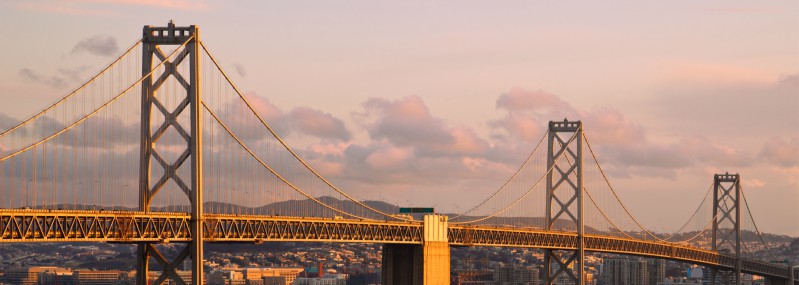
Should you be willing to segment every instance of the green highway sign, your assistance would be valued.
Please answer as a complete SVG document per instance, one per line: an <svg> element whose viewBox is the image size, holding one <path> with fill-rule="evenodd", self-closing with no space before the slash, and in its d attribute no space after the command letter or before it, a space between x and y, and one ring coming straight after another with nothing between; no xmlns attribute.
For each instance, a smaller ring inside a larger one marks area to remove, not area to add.
<svg viewBox="0 0 799 285"><path fill-rule="evenodd" d="M399 209L399 213L434 213L434 208L423 208L415 207L407 208L403 207Z"/></svg>

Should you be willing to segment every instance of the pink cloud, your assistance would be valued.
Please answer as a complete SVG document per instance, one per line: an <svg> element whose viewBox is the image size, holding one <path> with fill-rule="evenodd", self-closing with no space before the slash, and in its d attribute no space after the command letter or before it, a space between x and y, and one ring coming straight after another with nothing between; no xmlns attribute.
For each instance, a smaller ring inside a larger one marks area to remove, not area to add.
<svg viewBox="0 0 799 285"><path fill-rule="evenodd" d="M593 110L585 115L584 124L584 128L586 132L590 132L590 137L592 141L598 143L627 145L632 144L637 144L645 139L645 132L643 127L635 124L625 117L617 110L605 107Z"/></svg>
<svg viewBox="0 0 799 285"><path fill-rule="evenodd" d="M448 133L452 137L452 141L442 144L433 144L433 145L417 147L417 153L424 155L430 155L437 156L442 155L453 156L457 156L461 155L466 156L484 156L489 147L488 143L477 135L475 131L469 128L460 127L448 129Z"/></svg>
<svg viewBox="0 0 799 285"><path fill-rule="evenodd" d="M273 104L266 98L259 96L255 95L255 93L252 92L245 94L245 97L252 106L255 111L265 120L274 120L284 115L283 111Z"/></svg>
<svg viewBox="0 0 799 285"><path fill-rule="evenodd" d="M20 122L21 121L17 119L7 115L4 113L0 112L0 131L5 131L11 128Z"/></svg>
<svg viewBox="0 0 799 285"><path fill-rule="evenodd" d="M323 157L318 157L307 160L308 164L313 165L314 170L320 173L326 177L335 177L341 175L345 170L346 165L342 163L338 162L332 161Z"/></svg>
<svg viewBox="0 0 799 285"><path fill-rule="evenodd" d="M478 136L474 130L466 127L450 127L443 120L432 115L420 97L410 96L398 100L392 101L380 99L371 99L364 105L367 109L366 113L371 114L373 122L367 124L367 130L373 140L384 140L395 146L404 147L412 147L417 155L428 156L449 156L470 155L483 156L489 147L487 142Z"/></svg>
<svg viewBox="0 0 799 285"><path fill-rule="evenodd" d="M316 137L346 141L351 139L351 135L345 126L342 120L334 117L330 114L304 107L298 107L289 112L288 118L293 128L302 133L312 135Z"/></svg>
<svg viewBox="0 0 799 285"><path fill-rule="evenodd" d="M555 95L542 91L531 92L516 88L501 95L497 101L497 107L508 111L504 117L488 123L499 134L494 138L505 144L523 145L517 140L522 140L528 143L538 140L544 133L547 120L558 120L562 115L572 120L581 120L584 125L585 133L599 157L600 163L614 170L614 173L629 177L633 175L669 177L675 177L677 170L700 165L716 165L724 167L739 167L751 164L751 155L741 153L734 148L710 141L706 138L693 136L679 138L677 143L657 143L649 140L644 127L636 123L616 109L609 107L601 107L590 110L579 109ZM515 149L506 145L495 145L491 151L502 149L506 152Z"/></svg>
<svg viewBox="0 0 799 285"><path fill-rule="evenodd" d="M326 141L322 141L324 142L314 143L308 146L308 150L316 154L322 155L343 156L345 151L347 147L353 143L351 142L338 142L334 143Z"/></svg>
<svg viewBox="0 0 799 285"><path fill-rule="evenodd" d="M454 128L451 133L455 140L452 145L452 150L460 153L469 154L482 154L488 148L488 144L476 134L474 130L469 128L462 127L458 128Z"/></svg>
<svg viewBox="0 0 799 285"><path fill-rule="evenodd" d="M654 168L675 169L687 167L693 165L693 160L683 152L679 151L675 145L667 146L648 143L644 143L633 146L610 145L596 144L591 145L599 154L599 159L601 164L614 165L621 167L643 167Z"/></svg>
<svg viewBox="0 0 799 285"><path fill-rule="evenodd" d="M535 119L511 113L505 117L495 121L489 122L489 125L495 128L503 130L512 137L519 138L525 141L534 141L542 135L546 126L541 122Z"/></svg>
<svg viewBox="0 0 799 285"><path fill-rule="evenodd" d="M779 86L785 86L791 88L799 88L799 73L794 73L796 74L783 75L778 79L777 84ZM795 92L794 95L798 95Z"/></svg>
<svg viewBox="0 0 799 285"><path fill-rule="evenodd" d="M407 161L411 158L412 154L410 150L401 148L392 147L390 148L380 149L372 153L367 157L366 162L371 166L377 169L389 170L389 169L402 167L407 166Z"/></svg>
<svg viewBox="0 0 799 285"><path fill-rule="evenodd" d="M485 171L488 169L492 169L496 173L511 173L516 170L518 166L512 166L502 163L490 161L486 159L477 157L462 157L461 162L467 169L473 173L477 173Z"/></svg>
<svg viewBox="0 0 799 285"><path fill-rule="evenodd" d="M608 166L614 168L614 174L620 174L624 177L631 177L631 174L646 176L658 176L667 178L676 176L677 171L695 167L705 168L711 175L725 169L736 169L750 165L753 161L750 155L740 153L731 147L714 143L703 137L684 137L677 142L669 144L661 144L650 142L646 139L640 140L633 144L626 144L611 143L603 144L595 143L591 145L598 155L600 162L603 166Z"/></svg>
<svg viewBox="0 0 799 285"><path fill-rule="evenodd" d="M240 100L235 100L218 102L210 98L205 101L209 106L225 125L229 127L234 134L245 140L260 140L271 135L268 130L261 126L261 123L244 102ZM258 115L281 137L289 135L290 131L285 112L280 109L265 98L251 92L244 95L244 96ZM209 128L217 128L218 131L225 132L215 122L209 126Z"/></svg>
<svg viewBox="0 0 799 285"><path fill-rule="evenodd" d="M746 187L749 188L761 188L767 184L763 181L759 179L755 178L745 178L747 179L742 179L741 183Z"/></svg>
<svg viewBox="0 0 799 285"><path fill-rule="evenodd" d="M772 138L765 143L760 153L763 160L769 163L771 163L777 166L786 168L799 167L799 138L795 137L790 139L776 138Z"/></svg>
<svg viewBox="0 0 799 285"><path fill-rule="evenodd" d="M299 107L286 112L282 110L265 98L248 92L245 97L252 107L271 128L280 136L287 136L293 133L307 135L319 138L346 141L352 136L342 120L324 112L306 107ZM238 100L234 100L223 104L218 113L223 121L238 135L243 135L244 138L259 139L269 135L267 130L260 127L252 129L261 124L244 103ZM211 106L213 110L216 106Z"/></svg>
<svg viewBox="0 0 799 285"><path fill-rule="evenodd" d="M578 109L555 95L542 91L531 92L519 88L515 88L497 98L497 106L507 111L506 116L489 122L489 126L493 128L501 137L508 137L510 144L514 140L520 140L527 144L537 142L545 132L548 121L566 118L573 120L583 120L585 131L591 142L605 149L609 149L606 145L623 146L637 145L637 149L629 149L626 154L619 151L611 151L615 158L624 158L633 163L640 164L649 163L641 158L659 154L670 149L656 146L648 146L646 141L644 128L622 115L618 110L608 107L597 108L589 111ZM639 153L635 157L629 156L630 153ZM673 167L673 161L665 164ZM668 158L667 154L661 157ZM653 155L652 150L656 150Z"/></svg>
<svg viewBox="0 0 799 285"><path fill-rule="evenodd" d="M787 178L787 183L796 187L799 187L799 167L793 167L789 168L778 168L777 171L783 174L783 176Z"/></svg>
<svg viewBox="0 0 799 285"><path fill-rule="evenodd" d="M410 96L394 101L390 101L383 99L370 99L364 105L366 109L366 114L376 117L374 122L368 126L368 130L370 137L374 140L384 139L398 146L421 145L442 144L451 143L453 139L446 128L442 120L432 116L421 98L414 96Z"/></svg>
<svg viewBox="0 0 799 285"><path fill-rule="evenodd" d="M676 150L688 158L695 160L696 163L709 164L721 167L741 167L749 165L754 161L750 155L738 152L735 148L714 142L705 137L697 136L691 136L681 139L676 145Z"/></svg>

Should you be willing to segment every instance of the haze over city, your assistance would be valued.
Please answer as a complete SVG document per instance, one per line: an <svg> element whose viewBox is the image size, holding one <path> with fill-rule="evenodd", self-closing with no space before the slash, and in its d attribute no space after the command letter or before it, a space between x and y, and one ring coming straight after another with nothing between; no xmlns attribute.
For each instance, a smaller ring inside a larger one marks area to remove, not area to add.
<svg viewBox="0 0 799 285"><path fill-rule="evenodd" d="M363 198L407 206L431 206L445 212L457 212L490 196L517 169L542 136L549 120L580 120L614 186L631 212L659 232L676 230L701 200L716 173L740 173L754 217L763 232L799 236L799 14L799 3L792 1L761 3L734 1L640 3L616 1L600 3L486 2L325 2L123 1L84 0L80 1L7 1L0 4L1 61L0 74L0 131L29 116L80 85L141 37L142 25L200 25L203 40L263 116L309 162L336 185Z"/></svg>

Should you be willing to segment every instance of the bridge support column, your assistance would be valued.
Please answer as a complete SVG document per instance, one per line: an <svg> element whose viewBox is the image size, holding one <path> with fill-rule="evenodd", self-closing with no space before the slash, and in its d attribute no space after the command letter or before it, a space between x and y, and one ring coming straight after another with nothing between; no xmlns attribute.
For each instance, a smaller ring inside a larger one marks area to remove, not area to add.
<svg viewBox="0 0 799 285"><path fill-rule="evenodd" d="M422 246L417 245L399 244L384 244L382 252L382 284L387 285L414 284L412 285L423 284L423 275L422 271L423 265L423 255Z"/></svg>
<svg viewBox="0 0 799 285"><path fill-rule="evenodd" d="M445 285L450 283L450 252L447 234L447 217L439 215L425 215L424 220L424 238L423 245L387 244L383 246L382 267L382 285Z"/></svg>
<svg viewBox="0 0 799 285"><path fill-rule="evenodd" d="M717 279L721 279L722 284L730 284L741 285L741 241L740 218L740 175L726 173L714 175L714 190L713 195L714 199L713 210L712 241L712 249L729 255L734 255L736 261L734 271L722 271L714 268L711 272L711 284L717 284Z"/></svg>
<svg viewBox="0 0 799 285"><path fill-rule="evenodd" d="M137 284L142 285L148 284L148 272L151 258L164 268L153 284L160 284L169 280L177 284L204 284L203 258L202 137L201 77L199 28L193 25L188 27L176 27L171 21L167 27L144 26L142 41L142 65L141 138L139 184L139 210L146 213L150 211L152 201L167 182L171 179L187 197L191 208L189 227L192 240L173 260L167 260L152 243L142 243L138 244L137 263ZM168 156L160 153L156 147L159 141L170 128L186 141L181 155L173 161L168 161ZM192 262L192 271L191 280L184 280L176 273L176 268L189 258ZM167 92L157 97L157 91L169 80L176 82L178 90L185 91L185 96ZM183 49L171 58L162 51L160 46L184 45ZM190 170L190 174L181 176L179 170L185 163ZM161 168L160 177L151 177L153 167ZM179 116L189 112L189 122L183 122ZM171 100L179 102L176 107L163 103ZM182 74L183 66L188 66L188 74ZM154 67L158 67L159 72L152 72ZM173 95L181 98L164 98Z"/></svg>
<svg viewBox="0 0 799 285"><path fill-rule="evenodd" d="M554 250L548 249L544 251L544 285L558 284L558 279L566 279L572 283L578 285L585 285L584 263L585 259L584 250L583 171L583 153L582 149L583 137L582 121L569 121L565 120L561 122L550 122L549 126L547 166L549 171L547 175L546 222L546 230L574 230L577 234L575 241L576 250Z"/></svg>

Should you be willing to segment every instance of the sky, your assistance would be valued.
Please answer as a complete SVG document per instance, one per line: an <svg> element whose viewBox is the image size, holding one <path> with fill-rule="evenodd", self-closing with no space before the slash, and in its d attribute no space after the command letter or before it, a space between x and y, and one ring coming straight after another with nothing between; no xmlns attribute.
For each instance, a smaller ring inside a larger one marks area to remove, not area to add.
<svg viewBox="0 0 799 285"><path fill-rule="evenodd" d="M584 121L586 131L614 185L631 212L658 231L675 230L701 200L714 173L740 173L752 211L762 231L799 236L799 1L606 1L598 2L506 1L296 1L64 0L0 1L0 117L23 119L80 85L140 38L143 25L163 26L172 19L178 26L196 24L203 30L201 38L237 84L268 117L291 122L283 137L334 183L367 198L414 206L435 206L445 211L468 208L497 189L514 171L544 133L548 120L577 119Z"/></svg>

